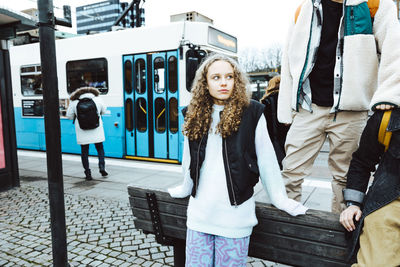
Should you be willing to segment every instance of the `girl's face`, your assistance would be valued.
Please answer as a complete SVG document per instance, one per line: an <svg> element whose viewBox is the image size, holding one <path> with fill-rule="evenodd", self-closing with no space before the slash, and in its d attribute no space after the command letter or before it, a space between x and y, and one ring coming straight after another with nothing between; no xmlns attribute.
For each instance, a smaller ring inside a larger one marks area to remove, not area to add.
<svg viewBox="0 0 400 267"><path fill-rule="evenodd" d="M233 68L230 63L222 60L219 60L214 62L209 66L207 74L207 80L208 88L210 95L214 98L214 103L220 105L224 105L224 101L228 100L232 94L234 86L234 72Z"/></svg>

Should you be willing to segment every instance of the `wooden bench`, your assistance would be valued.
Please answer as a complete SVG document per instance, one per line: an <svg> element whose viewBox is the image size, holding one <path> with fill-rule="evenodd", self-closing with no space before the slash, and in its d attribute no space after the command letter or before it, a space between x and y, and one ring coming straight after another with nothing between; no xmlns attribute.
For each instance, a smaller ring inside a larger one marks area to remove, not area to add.
<svg viewBox="0 0 400 267"><path fill-rule="evenodd" d="M254 228L250 241L249 256L285 264L297 266L350 266L346 261L346 252L345 229L340 225L338 215L328 212L313 210L308 210L306 215L293 217L284 212L276 209L273 205L256 202L256 213L258 220L258 225ZM135 219L135 227L147 233L154 233L159 244L174 246L174 260L175 266L184 266L186 229L186 214L188 199L179 199L171 198L168 193L159 191L128 186L130 203Z"/></svg>

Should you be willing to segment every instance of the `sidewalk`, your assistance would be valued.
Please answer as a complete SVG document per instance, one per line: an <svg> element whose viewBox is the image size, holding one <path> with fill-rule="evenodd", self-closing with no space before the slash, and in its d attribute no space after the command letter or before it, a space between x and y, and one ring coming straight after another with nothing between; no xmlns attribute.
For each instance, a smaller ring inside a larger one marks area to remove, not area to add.
<svg viewBox="0 0 400 267"><path fill-rule="evenodd" d="M102 178L97 169L97 158L89 158L94 180L85 182L79 155L63 155L63 163L66 221L67 229L68 259L71 266L173 266L173 253L171 248L157 244L153 235L146 235L134 228L134 223L128 200L127 185L132 184L147 188L164 189L179 183L182 178L180 165L154 163L106 158L106 167L110 177ZM52 266L51 236L49 218L47 171L45 153L19 150L18 155L21 187L0 193L0 266ZM312 175L305 183L303 201L309 208L330 210L330 187L329 176L323 154L321 153ZM249 258L248 266L285 266L280 264ZM266 195L258 185L256 199L266 201Z"/></svg>

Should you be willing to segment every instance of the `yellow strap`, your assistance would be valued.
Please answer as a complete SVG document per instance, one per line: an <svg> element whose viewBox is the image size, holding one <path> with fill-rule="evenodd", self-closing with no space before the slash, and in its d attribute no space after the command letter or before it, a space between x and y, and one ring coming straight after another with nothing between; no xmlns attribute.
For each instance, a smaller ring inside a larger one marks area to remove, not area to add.
<svg viewBox="0 0 400 267"><path fill-rule="evenodd" d="M389 110L385 111L383 116L381 122L378 135L378 141L385 146L385 152L388 150L392 132L387 131L387 127L390 120L390 115L391 117L392 110Z"/></svg>
<svg viewBox="0 0 400 267"><path fill-rule="evenodd" d="M295 12L295 25L297 21L297 19L298 17L302 7L305 1L303 1L297 8Z"/></svg>
<svg viewBox="0 0 400 267"><path fill-rule="evenodd" d="M375 18L374 17L379 7L380 0L368 0L368 7L370 11L370 14L371 18Z"/></svg>

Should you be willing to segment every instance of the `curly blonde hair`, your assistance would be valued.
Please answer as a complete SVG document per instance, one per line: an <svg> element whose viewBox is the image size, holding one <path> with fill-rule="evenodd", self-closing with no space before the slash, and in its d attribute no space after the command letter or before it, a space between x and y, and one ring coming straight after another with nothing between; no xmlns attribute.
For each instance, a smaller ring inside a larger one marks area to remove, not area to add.
<svg viewBox="0 0 400 267"><path fill-rule="evenodd" d="M209 132L212 119L212 106L214 103L213 99L208 90L207 75L209 67L216 61L226 61L233 67L234 85L232 93L229 99L225 101L224 109L222 112L220 121L217 126L217 132L224 138L226 138L234 132L238 131L241 120L241 116L244 108L248 106L250 102L250 97L249 82L247 76L241 69L236 61L229 57L219 54L212 54L206 58L200 66L196 73L191 92L192 94L192 98L187 110L183 127L183 134L187 136L191 140L197 140Z"/></svg>

